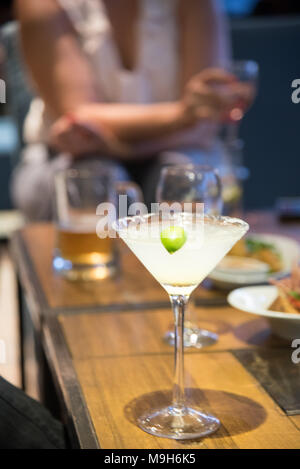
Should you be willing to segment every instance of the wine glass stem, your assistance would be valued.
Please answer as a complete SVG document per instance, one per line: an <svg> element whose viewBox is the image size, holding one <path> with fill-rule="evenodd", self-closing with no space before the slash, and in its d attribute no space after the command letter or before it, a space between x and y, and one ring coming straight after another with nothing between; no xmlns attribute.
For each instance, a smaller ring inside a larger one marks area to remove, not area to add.
<svg viewBox="0 0 300 469"><path fill-rule="evenodd" d="M228 145L232 144L238 139L239 127L239 123L237 122L231 122L227 124L226 135L226 141Z"/></svg>
<svg viewBox="0 0 300 469"><path fill-rule="evenodd" d="M173 408L180 410L185 406L184 372L184 320L185 308L188 301L189 297L184 295L170 295L170 298L173 310L174 315L175 331L175 370L173 390Z"/></svg>

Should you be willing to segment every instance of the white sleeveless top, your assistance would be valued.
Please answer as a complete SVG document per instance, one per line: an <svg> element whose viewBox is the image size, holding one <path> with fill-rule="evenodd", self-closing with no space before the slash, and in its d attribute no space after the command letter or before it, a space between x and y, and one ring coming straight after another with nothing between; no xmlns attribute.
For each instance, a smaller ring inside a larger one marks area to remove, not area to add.
<svg viewBox="0 0 300 469"><path fill-rule="evenodd" d="M138 22L138 54L136 68L132 71L125 70L122 65L118 50L114 41L110 24L104 4L101 0L57 0L68 16L78 36L79 42L94 71L103 102L126 103L139 103L143 104L176 100L179 96L179 73L177 11L177 0L140 0L140 16ZM47 110L41 98L35 98L31 104L24 128L24 138L27 143L36 143L46 141L48 130L52 122L47 115Z"/></svg>

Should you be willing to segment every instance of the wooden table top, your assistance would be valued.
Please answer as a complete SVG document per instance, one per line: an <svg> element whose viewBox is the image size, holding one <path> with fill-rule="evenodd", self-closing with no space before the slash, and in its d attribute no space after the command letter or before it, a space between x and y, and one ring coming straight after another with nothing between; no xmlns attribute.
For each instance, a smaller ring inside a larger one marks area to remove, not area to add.
<svg viewBox="0 0 300 469"><path fill-rule="evenodd" d="M196 441L181 442L152 436L139 429L135 423L138 416L149 406L167 403L170 398L173 374L173 348L164 343L162 337L172 323L171 309L96 313L62 314L45 322L45 348L51 362L56 364L55 372L59 375L64 364L60 347L56 346L57 335L61 335L68 361L67 382L73 372L73 377L65 394L82 447L99 447L107 449L145 449L258 448L300 448L300 416L288 416L265 390L261 384L242 364L238 358L240 350L249 350L256 354L259 350L269 350L272 355L291 346L271 335L266 321L228 307L198 308L193 318L200 326L219 333L219 340L215 345L201 350L193 348L185 350L185 362L187 395L190 402L212 412L221 420L222 426L215 435ZM73 403L74 389L78 384L77 397L81 405ZM75 422L80 413L84 423Z"/></svg>

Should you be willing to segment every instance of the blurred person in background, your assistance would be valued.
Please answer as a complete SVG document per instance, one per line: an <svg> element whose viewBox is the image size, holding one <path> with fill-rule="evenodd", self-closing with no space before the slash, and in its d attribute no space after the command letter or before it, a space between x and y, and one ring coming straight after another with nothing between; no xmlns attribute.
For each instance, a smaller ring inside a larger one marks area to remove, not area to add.
<svg viewBox="0 0 300 469"><path fill-rule="evenodd" d="M167 161L161 152L188 147L209 148L217 135L218 124L238 100L250 100L248 89L223 69L231 55L226 24L217 0L43 0L16 0L16 11L20 24L22 48L29 73L38 96L32 103L25 124L24 132L26 145L21 162L15 171L12 183L12 191L15 203L25 214L29 220L48 219L52 216L52 200L54 173L70 167L110 170L117 180L135 179L141 184L148 203L153 201L156 179L162 164L181 161Z"/></svg>

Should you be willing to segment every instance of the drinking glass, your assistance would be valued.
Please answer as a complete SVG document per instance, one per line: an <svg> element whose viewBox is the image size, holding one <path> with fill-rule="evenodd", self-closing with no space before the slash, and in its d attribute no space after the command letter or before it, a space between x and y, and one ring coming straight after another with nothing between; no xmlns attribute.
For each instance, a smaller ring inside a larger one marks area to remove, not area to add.
<svg viewBox="0 0 300 469"><path fill-rule="evenodd" d="M163 408L155 407L138 416L137 422L141 429L156 436L182 440L202 437L216 431L219 427L220 423L217 418L188 403L185 390L184 371L184 346L183 335L185 310L190 294L241 237L245 234L249 227L242 220L189 213L172 212L168 213L154 214L124 218L119 220L113 225L119 235L169 295L174 315L175 353L175 367L173 391L173 398L169 405Z"/></svg>
<svg viewBox="0 0 300 469"><path fill-rule="evenodd" d="M222 209L222 191L220 179L216 170L207 165L200 165L189 164L185 165L180 165L168 166L162 169L156 193L156 199L159 204L167 203L166 208L175 202L180 205L190 203L191 212L197 203L202 203L203 207L204 213L208 214L219 215ZM218 335L214 332L199 328L192 322L185 322L184 335L184 347L192 347L201 348L212 345L218 340ZM168 344L174 345L175 336L173 330L168 330L163 338ZM189 304L189 317L193 318L195 311L195 302L191 300ZM185 211L189 208L186 207Z"/></svg>
<svg viewBox="0 0 300 469"><path fill-rule="evenodd" d="M243 165L243 159L242 155L243 147L243 142L239 137L239 129L240 123L249 107L252 103L257 93L259 69L258 64L252 60L237 60L227 64L226 70L237 78L240 85L247 91L248 99L236 102L234 107L231 109L223 126L222 134L224 149L227 156L227 161L223 168L219 168L223 187L223 202L224 200L223 214L233 216L241 213L243 189L243 182L248 176L248 171Z"/></svg>
<svg viewBox="0 0 300 469"><path fill-rule="evenodd" d="M254 99L257 92L259 68L257 62L250 60L235 60L227 65L226 70L234 75L239 81L242 87L243 85L247 91L248 97L247 101L241 100L236 103L229 113L226 126L227 142L230 145L238 139L238 125L244 116L247 109Z"/></svg>
<svg viewBox="0 0 300 469"><path fill-rule="evenodd" d="M116 213L118 206L118 195L125 194L129 196L131 201L142 201L141 191L138 186L130 182L115 182L110 172L106 170L68 169L57 173L55 177L55 208L56 242L53 261L53 266L55 271L70 280L98 280L113 276L117 272L118 264L118 258L114 239L109 236L108 225L117 218ZM100 203L108 204L103 207L112 209L104 215L97 215L97 208Z"/></svg>

